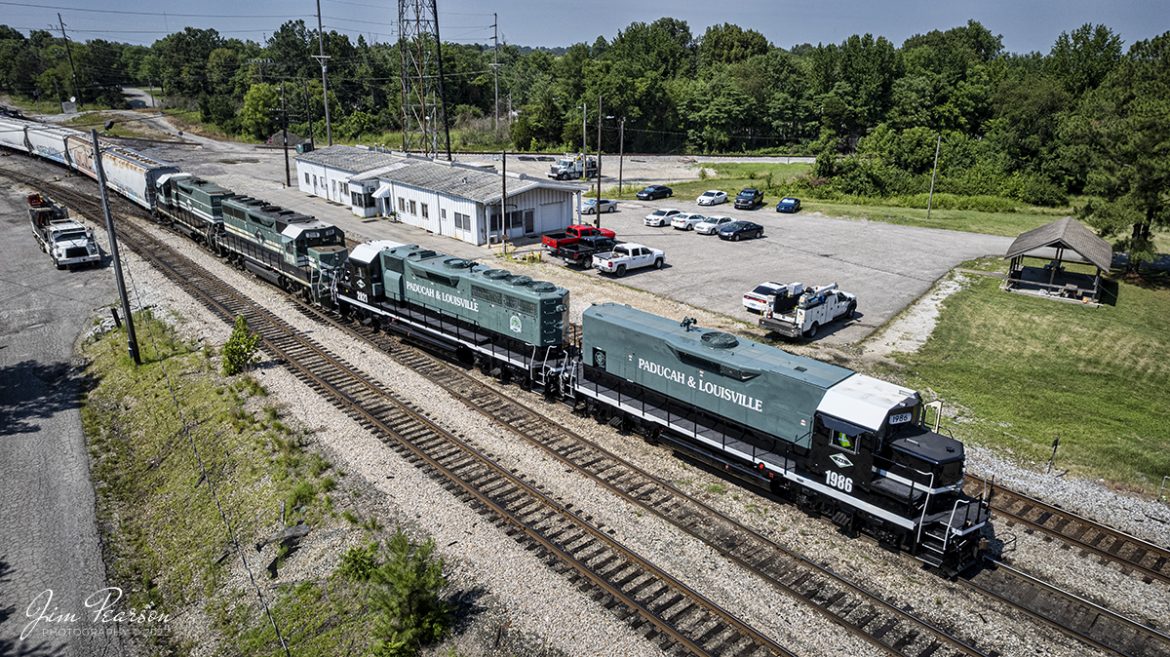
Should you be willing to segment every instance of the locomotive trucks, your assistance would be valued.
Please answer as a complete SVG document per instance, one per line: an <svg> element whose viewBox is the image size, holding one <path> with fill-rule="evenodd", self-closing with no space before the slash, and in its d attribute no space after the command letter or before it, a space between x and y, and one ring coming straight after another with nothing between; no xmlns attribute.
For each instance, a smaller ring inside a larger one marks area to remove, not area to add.
<svg viewBox="0 0 1170 657"><path fill-rule="evenodd" d="M583 310L581 353L573 390L587 414L668 445L748 483L790 498L810 512L824 513L847 532L866 531L887 545L908 547L922 562L957 573L975 562L980 549L980 530L990 517L986 501L966 496L962 491L964 451L962 443L932 431L923 424L923 401L914 391L839 367L714 330L695 327L694 320L675 321L619 304L604 303Z"/></svg>
<svg viewBox="0 0 1170 657"><path fill-rule="evenodd" d="M614 274L619 277L624 277L629 270L653 266L657 269L661 269L665 263L665 253L661 250L634 243L624 243L614 247L612 251L595 254L592 261L593 267L602 272Z"/></svg>
<svg viewBox="0 0 1170 657"><path fill-rule="evenodd" d="M836 319L852 317L857 307L856 295L838 290L835 283L811 289L807 289L794 301L791 295L776 296L770 309L765 310L759 321L759 325L784 337L793 338L801 337L814 338L821 327Z"/></svg>
<svg viewBox="0 0 1170 657"><path fill-rule="evenodd" d="M598 171L597 160L593 157L584 157L580 155L563 157L550 167L549 177L556 180L568 180L584 178L591 178L597 175Z"/></svg>
<svg viewBox="0 0 1170 657"><path fill-rule="evenodd" d="M101 263L102 256L92 230L77 221L68 218L68 210L40 194L32 194L27 197L29 218L33 233L42 248L51 258L58 269Z"/></svg>

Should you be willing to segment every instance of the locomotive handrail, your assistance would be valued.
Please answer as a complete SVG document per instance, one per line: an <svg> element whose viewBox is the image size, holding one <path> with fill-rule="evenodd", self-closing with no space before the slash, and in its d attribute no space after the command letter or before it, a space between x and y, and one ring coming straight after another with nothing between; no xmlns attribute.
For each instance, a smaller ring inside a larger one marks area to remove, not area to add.
<svg viewBox="0 0 1170 657"><path fill-rule="evenodd" d="M961 499L957 499L954 505L948 522L943 544L943 552L945 553L951 535L954 529L953 523L955 515L960 505L966 506L970 504L970 500Z"/></svg>
<svg viewBox="0 0 1170 657"><path fill-rule="evenodd" d="M925 496L922 507L922 512L918 523L916 543L920 545L926 513L929 506L930 499L933 494L934 486L933 487L935 473L931 472L927 473L919 471L922 474L930 474L930 487ZM910 486L910 495L912 496L914 486ZM945 552L945 540L944 542L944 554Z"/></svg>

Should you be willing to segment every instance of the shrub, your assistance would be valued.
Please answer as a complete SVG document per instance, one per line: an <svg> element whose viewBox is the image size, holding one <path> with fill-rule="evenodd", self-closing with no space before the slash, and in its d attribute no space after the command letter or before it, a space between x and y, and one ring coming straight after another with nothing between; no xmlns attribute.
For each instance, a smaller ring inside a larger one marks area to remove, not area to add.
<svg viewBox="0 0 1170 657"><path fill-rule="evenodd" d="M439 640L446 632L451 620L451 611L448 603L439 596L446 584L441 559L433 558L434 543L430 540L420 545L412 543L403 531L399 530L382 549L384 560L370 574L370 605L376 613L375 627L376 639L372 652L379 657L403 657L416 654L420 647ZM356 556L353 568L363 567Z"/></svg>
<svg viewBox="0 0 1170 657"><path fill-rule="evenodd" d="M232 333L228 340L223 347L223 375L231 376L240 373L256 359L260 336L250 331L245 317L237 315Z"/></svg>

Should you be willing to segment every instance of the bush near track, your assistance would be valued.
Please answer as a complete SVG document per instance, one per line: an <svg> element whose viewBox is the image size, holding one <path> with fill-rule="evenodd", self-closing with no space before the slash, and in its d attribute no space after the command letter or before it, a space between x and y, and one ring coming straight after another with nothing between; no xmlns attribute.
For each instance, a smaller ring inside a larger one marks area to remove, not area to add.
<svg viewBox="0 0 1170 657"><path fill-rule="evenodd" d="M945 300L934 334L918 352L899 356L908 384L935 391L942 399L967 411L952 427L957 438L982 444L1041 465L1048 460L1054 435L1061 438L1056 467L1153 492L1170 470L1170 453L1165 448L1166 427L1170 425L1170 332L1166 331L1170 308L1169 282L1119 283L1115 303L1095 309L1003 292L998 277L974 276L969 286ZM1003 273L1006 265L999 260L982 260L967 266Z"/></svg>
<svg viewBox="0 0 1170 657"><path fill-rule="evenodd" d="M337 509L333 495L337 475L326 460L306 449L308 434L290 426L259 383L247 376L223 377L214 350L185 343L164 323L145 313L136 318L143 364L136 369L126 355L124 331L106 333L83 346L88 376L96 383L84 398L83 421L89 445L109 581L127 591L126 605L144 609L148 605L185 621L189 627L151 638L153 651L187 654L198 644L232 646L224 654L283 655L273 630L258 605L193 452L193 440L226 513L290 648L296 655L329 657L376 644L379 616L366 605L369 585L357 584L336 568L342 554L329 554L335 561L324 576L314 576L311 564L270 545L258 554L253 546L283 528L303 520L312 528L302 552L318 533L342 544L359 545L382 536L375 521L360 522L354 511ZM275 557L279 566L274 595L264 567ZM281 525L282 501L287 512Z"/></svg>

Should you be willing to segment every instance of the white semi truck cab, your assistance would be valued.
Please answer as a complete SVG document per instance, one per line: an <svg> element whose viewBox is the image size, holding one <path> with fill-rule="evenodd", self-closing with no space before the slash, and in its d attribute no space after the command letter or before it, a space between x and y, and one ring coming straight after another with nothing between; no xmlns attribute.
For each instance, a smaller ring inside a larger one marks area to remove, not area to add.
<svg viewBox="0 0 1170 657"><path fill-rule="evenodd" d="M33 194L28 197L28 208L32 230L42 249L50 256L57 268L61 269L101 263L102 255L92 230L81 223L69 218L67 209L54 203L44 195Z"/></svg>

